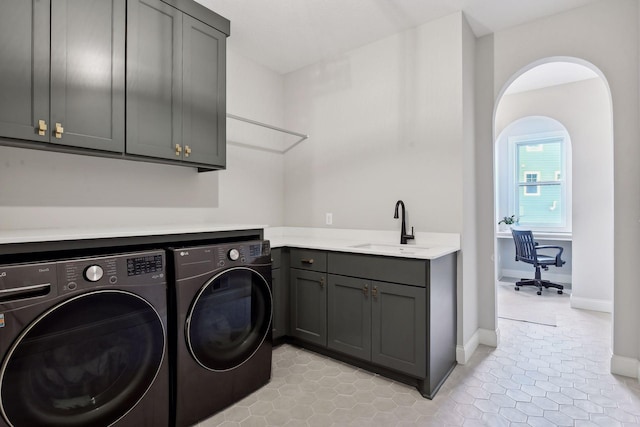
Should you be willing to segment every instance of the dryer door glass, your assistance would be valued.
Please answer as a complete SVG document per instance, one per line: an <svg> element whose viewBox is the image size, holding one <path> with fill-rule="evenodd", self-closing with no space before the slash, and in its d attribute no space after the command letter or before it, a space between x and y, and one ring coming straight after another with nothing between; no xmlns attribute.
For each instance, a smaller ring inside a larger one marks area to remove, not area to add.
<svg viewBox="0 0 640 427"><path fill-rule="evenodd" d="M1 405L3 416L14 426L106 426L115 422L133 408L147 391L157 375L164 356L165 333L162 321L155 309L145 300L133 294L120 291L97 291L70 299L50 309L27 327L9 351L0 371Z"/></svg>
<svg viewBox="0 0 640 427"><path fill-rule="evenodd" d="M264 341L271 329L272 297L267 280L255 271L244 267L239 267L224 271L206 283L195 298L187 319L186 330L187 343L192 355L200 365L207 369L215 371L223 371L235 368L250 358Z"/></svg>

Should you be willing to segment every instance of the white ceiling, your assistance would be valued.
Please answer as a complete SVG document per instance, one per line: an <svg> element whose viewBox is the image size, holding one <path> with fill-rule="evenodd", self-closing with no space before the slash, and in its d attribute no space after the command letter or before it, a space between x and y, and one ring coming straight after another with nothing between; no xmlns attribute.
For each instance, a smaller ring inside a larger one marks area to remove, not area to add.
<svg viewBox="0 0 640 427"><path fill-rule="evenodd" d="M480 36L601 0L195 0L231 21L231 36L228 43L239 53L281 74L287 73L424 23L462 10L476 36Z"/></svg>
<svg viewBox="0 0 640 427"><path fill-rule="evenodd" d="M582 65L566 62L552 62L537 66L519 76L508 88L504 94L510 94L522 92L573 82L600 77L594 71Z"/></svg>

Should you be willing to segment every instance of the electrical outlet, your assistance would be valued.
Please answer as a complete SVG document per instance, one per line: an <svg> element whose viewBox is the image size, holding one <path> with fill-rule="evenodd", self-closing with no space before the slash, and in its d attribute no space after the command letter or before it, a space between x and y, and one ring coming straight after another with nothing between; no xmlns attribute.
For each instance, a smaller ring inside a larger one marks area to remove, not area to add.
<svg viewBox="0 0 640 427"><path fill-rule="evenodd" d="M333 220L332 217L332 213L326 213L326 225L332 225Z"/></svg>

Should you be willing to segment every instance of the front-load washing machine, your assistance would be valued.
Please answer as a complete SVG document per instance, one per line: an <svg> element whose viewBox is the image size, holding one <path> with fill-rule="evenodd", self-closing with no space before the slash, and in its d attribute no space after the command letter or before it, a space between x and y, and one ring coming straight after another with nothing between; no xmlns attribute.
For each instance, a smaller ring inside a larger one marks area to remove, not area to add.
<svg viewBox="0 0 640 427"><path fill-rule="evenodd" d="M24 264L0 265L0 426L49 426L53 427L88 426L148 427L167 426L169 422L169 372L167 352L166 295L165 251L146 251L117 255Z"/></svg>
<svg viewBox="0 0 640 427"><path fill-rule="evenodd" d="M173 293L175 312L170 323L174 328L175 351L172 372L172 397L174 413L174 421L177 426L190 426L210 416L243 398L264 385L270 380L272 355L271 321L272 313L270 245L268 241L250 241L206 246L172 249L175 280Z"/></svg>

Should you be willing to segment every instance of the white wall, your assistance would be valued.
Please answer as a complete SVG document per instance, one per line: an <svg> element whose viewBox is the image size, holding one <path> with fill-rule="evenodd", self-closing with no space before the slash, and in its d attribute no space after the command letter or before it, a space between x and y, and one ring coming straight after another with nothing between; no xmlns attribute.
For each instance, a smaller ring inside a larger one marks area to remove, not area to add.
<svg viewBox="0 0 640 427"><path fill-rule="evenodd" d="M283 225L283 155L229 145L226 171L199 173L193 168L29 150L10 147L0 147L0 230L46 228L132 226L214 222L219 223L247 223ZM283 105L282 77L237 55L231 45L228 54L228 79L227 96L229 110L282 125Z"/></svg>
<svg viewBox="0 0 640 427"><path fill-rule="evenodd" d="M461 126L463 131L462 167L463 181L463 228L461 238L461 250L459 254L458 273L458 297L460 301L458 305L459 329L457 359L460 363L466 363L475 349L475 337L478 329L478 259L476 251L477 243L477 203L475 187L476 163L477 148L475 142L475 61L476 39L463 15L461 32L462 40L462 100L463 114ZM474 343L471 347L465 344L470 342Z"/></svg>
<svg viewBox="0 0 640 427"><path fill-rule="evenodd" d="M638 71L639 36L638 31L638 3L634 0L614 0L597 3L496 33L493 37L493 58L488 54L480 62L493 61L494 89L492 102L496 101L511 79L526 67L544 58L569 56L583 59L593 64L602 71L610 87L613 104L614 154L614 298L612 371L634 376L638 375L638 359L640 351L640 344L637 332L640 322L637 305L640 300L640 289L637 285L636 259L640 249L638 238L640 234L640 198L637 191L629 191L640 179L640 171L636 164L640 156L638 117L639 82ZM494 293L494 278L482 277L482 285L490 284L480 292ZM481 254L493 250L493 246L487 243L480 248ZM485 133L477 136L485 143L489 136ZM481 312L481 316L484 320L492 314ZM488 164L478 164L479 168L489 168ZM492 194L483 194L487 198L492 198ZM494 227L487 222L486 227Z"/></svg>
<svg viewBox="0 0 640 427"><path fill-rule="evenodd" d="M503 131L508 124L527 116L546 116L556 120L565 127L570 136L572 179L572 265L572 307L577 308L597 309L611 312L613 297L614 260L613 223L613 135L610 98L608 89L602 79L595 78L578 82L504 96L496 112L496 134L501 134L497 149L503 154L507 151L507 142ZM562 275L566 267L563 267L552 272ZM501 252L501 259L506 257Z"/></svg>
<svg viewBox="0 0 640 427"><path fill-rule="evenodd" d="M494 213L494 203L493 144L494 73L494 35L489 35L476 40L475 71L475 113L476 174L474 187L477 202L476 215L478 270L477 280L478 286L478 335L477 340L483 344L496 346L499 342L499 333L496 320L496 306L497 302L495 290L496 266L495 262Z"/></svg>
<svg viewBox="0 0 640 427"><path fill-rule="evenodd" d="M400 230L399 220L393 218L394 205L399 198L405 201L408 214L408 225L419 231L460 232L462 228L462 91L461 14L457 13L288 74L285 80L285 114L287 126L309 134L311 138L287 153L285 160L285 223L290 226L324 227L325 212L333 213L333 227L340 228Z"/></svg>
<svg viewBox="0 0 640 427"><path fill-rule="evenodd" d="M254 147L237 146L230 142L227 146L227 170L219 172L220 192L218 209L211 215L216 222L255 223L273 226L282 226L284 219L284 155L259 149L262 147L270 148L272 142L283 136L275 132L249 125L239 128L233 127L239 123L228 120L227 141L242 141ZM227 56L227 111L235 115L281 127L284 123L284 80L282 76L236 53L233 47L233 39L231 36Z"/></svg>

